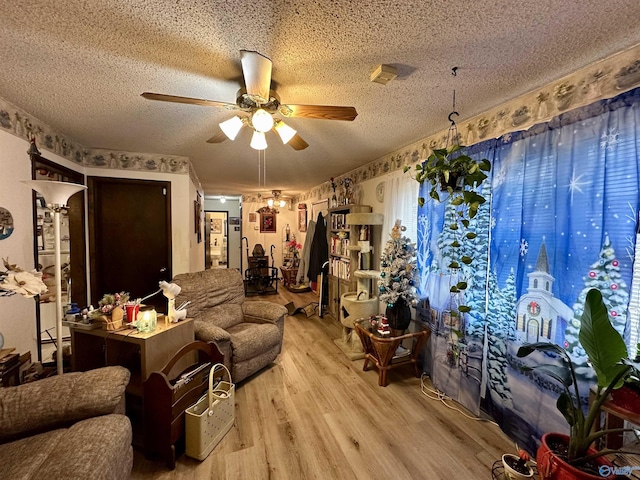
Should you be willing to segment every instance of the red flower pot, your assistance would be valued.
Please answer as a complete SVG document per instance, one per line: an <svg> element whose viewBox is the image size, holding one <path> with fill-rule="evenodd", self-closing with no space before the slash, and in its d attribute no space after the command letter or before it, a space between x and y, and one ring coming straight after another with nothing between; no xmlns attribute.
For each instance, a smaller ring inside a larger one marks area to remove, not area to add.
<svg viewBox="0 0 640 480"><path fill-rule="evenodd" d="M568 445L569 439L567 435L556 433L547 433L542 436L541 444L536 453L537 469L541 480L601 480L607 478L615 478L615 475L592 475L570 465L549 448L549 443L559 442ZM598 457L593 462L603 466L613 466L605 457ZM589 454L596 453L596 449L590 449ZM607 468L603 473L609 473Z"/></svg>

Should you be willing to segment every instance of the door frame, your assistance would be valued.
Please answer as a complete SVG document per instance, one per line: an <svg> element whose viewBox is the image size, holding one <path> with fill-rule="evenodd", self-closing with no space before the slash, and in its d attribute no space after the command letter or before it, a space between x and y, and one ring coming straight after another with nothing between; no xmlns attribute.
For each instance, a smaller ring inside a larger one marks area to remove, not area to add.
<svg viewBox="0 0 640 480"><path fill-rule="evenodd" d="M172 277L172 240L171 195L171 182L165 181L113 177L87 176L88 194L89 255L90 259L90 298L96 298L96 301L104 294L99 292L97 298L93 290L98 283L97 279L96 250L96 241L97 237L95 213L95 206L97 191L97 184L106 185L118 183L124 183L132 185L134 189L136 185L151 184L149 183L160 184L166 189L166 213L167 223L166 228L167 256L166 261L168 282Z"/></svg>
<svg viewBox="0 0 640 480"><path fill-rule="evenodd" d="M206 236L204 244L205 256L205 269L209 263L209 253L206 249L210 249L210 239L211 235L210 226L207 220L207 214L210 213L224 214L223 235L225 237L227 246L226 251L226 255L225 264L228 269L229 267L229 212L225 210L205 210L204 214L205 232Z"/></svg>

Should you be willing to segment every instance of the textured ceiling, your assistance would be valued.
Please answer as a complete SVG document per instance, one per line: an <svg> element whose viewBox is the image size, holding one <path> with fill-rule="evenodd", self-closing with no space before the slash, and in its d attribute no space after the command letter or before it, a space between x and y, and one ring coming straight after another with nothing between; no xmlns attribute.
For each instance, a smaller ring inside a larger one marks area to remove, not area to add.
<svg viewBox="0 0 640 480"><path fill-rule="evenodd" d="M545 0L522 2L499 0L488 2L446 0L418 1L396 0L341 1L295 0L246 1L230 0L93 0L21 1L0 0L0 96L86 147L189 156L207 194L249 193L277 188L289 194L301 192L447 127L454 88L461 121L554 80L593 62L640 43L640 2L636 0ZM287 121L311 146L300 152L283 145L274 133L268 134L266 187L258 186L258 153L250 148L247 128L233 141L210 145L205 141L219 131L218 123L234 115L226 109L149 101L139 96L146 91L232 102L242 83L239 49L256 50L273 60L273 82L283 103L355 106L359 115L354 122L294 118ZM400 77L386 86L369 82L370 72L380 63L396 65ZM458 66L458 76L450 75L453 66Z"/></svg>

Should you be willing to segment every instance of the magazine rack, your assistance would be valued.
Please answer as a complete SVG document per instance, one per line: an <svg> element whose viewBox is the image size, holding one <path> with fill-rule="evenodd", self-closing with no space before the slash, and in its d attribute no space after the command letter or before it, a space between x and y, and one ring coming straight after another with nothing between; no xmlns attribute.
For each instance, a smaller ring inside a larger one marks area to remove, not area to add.
<svg viewBox="0 0 640 480"><path fill-rule="evenodd" d="M224 357L215 344L195 340L181 348L161 370L152 372L144 383L144 452L147 457L165 459L168 468L174 470L176 457L184 452L185 432L185 410L196 402L207 391L210 368L214 363L223 363ZM182 358L188 355L194 356L193 352L197 352L197 361L174 376L172 369Z"/></svg>

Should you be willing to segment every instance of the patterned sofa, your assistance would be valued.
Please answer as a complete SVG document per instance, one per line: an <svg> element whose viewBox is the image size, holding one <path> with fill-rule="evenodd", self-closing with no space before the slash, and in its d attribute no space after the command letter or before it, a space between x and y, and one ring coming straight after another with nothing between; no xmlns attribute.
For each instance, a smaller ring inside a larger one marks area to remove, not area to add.
<svg viewBox="0 0 640 480"><path fill-rule="evenodd" d="M129 371L122 367L106 367L86 372L69 373L14 387L0 388L0 478L5 479L108 479L119 480L130 477L133 462L131 421L124 415L124 393L130 377Z"/></svg>
<svg viewBox="0 0 640 480"><path fill-rule="evenodd" d="M211 269L197 272L176 275L172 280L182 288L178 301L191 301L187 309L187 316L194 319L196 339L207 342L215 342L225 357L225 364L230 370L234 382L239 382L273 362L281 350L284 331L284 315L288 312L284 306L263 300L245 301L243 278L240 273L233 269Z"/></svg>

